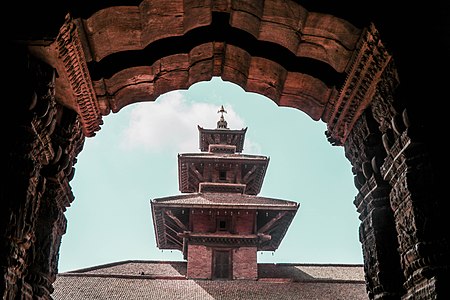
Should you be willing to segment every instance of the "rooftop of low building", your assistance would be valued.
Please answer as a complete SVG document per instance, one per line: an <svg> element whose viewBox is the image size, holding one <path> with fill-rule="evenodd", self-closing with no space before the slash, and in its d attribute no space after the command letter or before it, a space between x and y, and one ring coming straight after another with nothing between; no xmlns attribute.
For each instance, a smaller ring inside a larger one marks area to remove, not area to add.
<svg viewBox="0 0 450 300"><path fill-rule="evenodd" d="M59 274L54 284L55 289L53 296L55 300L100 299L243 299L290 299L354 299L368 299L365 288L363 266L359 264L322 264L258 263L258 280L192 280L186 278L186 261L154 261L128 260L76 270Z"/></svg>

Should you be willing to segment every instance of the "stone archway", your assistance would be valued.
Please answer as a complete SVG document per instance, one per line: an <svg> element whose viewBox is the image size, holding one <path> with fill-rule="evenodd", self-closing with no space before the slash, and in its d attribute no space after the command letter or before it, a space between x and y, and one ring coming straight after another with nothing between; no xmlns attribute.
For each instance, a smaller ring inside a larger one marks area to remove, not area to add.
<svg viewBox="0 0 450 300"><path fill-rule="evenodd" d="M331 144L343 146L352 165L358 194L354 201L361 218L360 237L363 248L367 290L370 298L426 298L449 295L443 284L448 277L448 261L444 259L449 247L446 234L438 229L443 227L443 203L434 192L437 184L435 158L423 120L417 117L416 106L399 95L400 77L391 53L386 49L375 25L369 22L359 28L341 18L308 10L296 2L268 0L259 2L237 1L198 3L194 1L138 1L130 6L110 6L101 3L83 6L74 6L60 10L68 14L49 40L30 38L23 44L13 43L11 57L14 63L10 74L15 78L21 78L15 97L20 100L11 104L11 112L20 117L11 122L6 138L11 141L6 168L9 175L2 214L2 268L4 272L3 294L8 299L21 296L49 298L56 274L60 238L65 229L64 209L74 200L69 183L73 175L77 155L82 150L84 138L94 136L102 124L102 116L118 111L130 103L153 100L167 91L187 88L194 83L217 76L240 85L244 90L263 94L280 105L300 109L316 120L327 122L327 136Z"/></svg>

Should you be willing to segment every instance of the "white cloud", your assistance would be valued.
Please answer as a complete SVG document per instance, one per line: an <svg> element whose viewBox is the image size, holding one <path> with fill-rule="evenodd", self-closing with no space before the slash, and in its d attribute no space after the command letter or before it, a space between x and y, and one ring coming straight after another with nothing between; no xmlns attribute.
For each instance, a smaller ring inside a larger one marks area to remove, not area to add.
<svg viewBox="0 0 450 300"><path fill-rule="evenodd" d="M217 122L220 116L217 112L220 108L213 104L198 102L188 102L184 97L183 93L179 91L172 91L161 96L154 102L137 103L130 113L130 120L128 125L122 133L122 145L126 150L143 149L156 152L171 150L181 153L188 152L199 152L199 139L197 125L206 128L216 128ZM228 124L231 129L240 129L245 127L245 122L231 107L224 104L224 107L227 112L224 116ZM246 153L250 153L251 148L258 150L260 146L250 141L246 141Z"/></svg>
<svg viewBox="0 0 450 300"><path fill-rule="evenodd" d="M252 141L247 138L245 138L243 153L255 155L264 155L261 150L261 146L257 143Z"/></svg>

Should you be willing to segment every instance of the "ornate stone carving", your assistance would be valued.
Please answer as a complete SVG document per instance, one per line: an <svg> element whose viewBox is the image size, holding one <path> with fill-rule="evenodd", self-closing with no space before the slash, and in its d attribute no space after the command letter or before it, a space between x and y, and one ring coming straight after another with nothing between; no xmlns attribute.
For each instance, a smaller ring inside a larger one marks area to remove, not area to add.
<svg viewBox="0 0 450 300"><path fill-rule="evenodd" d="M393 60L390 60L384 71L376 88L376 92L373 97L371 108L374 119L378 122L380 131L385 134L387 130L392 128L391 121L392 119L397 113L394 108L394 93L399 84L399 80L396 68Z"/></svg>
<svg viewBox="0 0 450 300"><path fill-rule="evenodd" d="M5 196L0 224L6 230L0 234L5 238L0 246L0 252L5 259L1 261L1 265L5 272L2 296L6 299L14 299L19 292L25 297L32 298L33 288L25 280L31 258L30 249L36 241L35 227L36 223L36 216L41 204L41 197L45 193L47 182L41 175L42 168L50 162L55 156L50 136L54 131L56 123L57 108L54 96L55 73L54 69L30 57L27 57L27 64L18 69L27 87L31 87L31 92L25 88L25 93L17 93L17 99L15 103L18 106L27 101L26 97L31 97L27 107L28 113L24 117L16 119L11 129L15 136L10 145L6 167L4 171L7 172L6 184L11 190L7 189L3 195Z"/></svg>
<svg viewBox="0 0 450 300"><path fill-rule="evenodd" d="M66 220L63 213L63 210L59 203L63 203L58 199L62 197L67 197L57 184L50 182L47 186L46 193L42 196L40 208L36 215L36 220L35 233L36 239L32 246L30 255L28 256L29 262L29 267L25 280L33 289L33 296L51 300L50 296L53 291L52 285L56 278L58 271L58 258L59 248L62 236L66 231Z"/></svg>
<svg viewBox="0 0 450 300"><path fill-rule="evenodd" d="M381 174L392 186L390 197L391 206L394 212L401 266L406 279L403 285L406 291L402 299L432 299L441 289L445 289L440 282L446 281L445 272L449 267L445 257L450 252L448 241L440 231L444 223L443 208L438 200L439 196L435 195L433 186L436 181L433 172L429 155L424 143L425 133L417 120L411 117L406 109L401 114L397 113L391 116L390 125L386 116L380 117L381 127L386 130L385 136L390 133L389 143L385 142L385 148L389 152L381 169ZM386 102L388 98L378 99ZM395 109L400 111L401 106ZM384 105L378 105L379 109Z"/></svg>
<svg viewBox="0 0 450 300"><path fill-rule="evenodd" d="M96 131L100 130L100 127L103 123L95 93L92 83L87 65L86 58L79 33L75 24L68 14L66 20L61 29L56 41L57 45L58 53L63 64L70 84L74 93L79 114L83 125L83 129L85 136L89 137L94 136Z"/></svg>
<svg viewBox="0 0 450 300"><path fill-rule="evenodd" d="M322 118L327 122L327 133L333 144L340 145L344 144L354 125L363 112L369 105L373 97L376 92L376 88L385 70L391 59L391 55L387 51L381 41L377 30L373 24L363 31L351 61L347 67L346 73L348 74L344 84L340 91L336 101L329 101Z"/></svg>
<svg viewBox="0 0 450 300"><path fill-rule="evenodd" d="M386 154L381 144L381 134L378 129L378 125L372 116L370 109L367 109L356 122L344 145L346 157L351 161L355 175L355 184L359 191L355 198L354 203L359 213L361 222L359 235L364 255L364 266L366 277L366 287L370 299L394 298L398 297L403 293L401 272L398 255L396 250L397 246L393 213L390 207L389 199L390 185L381 177L379 166Z"/></svg>
<svg viewBox="0 0 450 300"><path fill-rule="evenodd" d="M26 86L23 93L17 93L16 106L27 109L24 117L16 119L8 133L15 134L11 140L5 172L7 172L6 185L12 189L6 189L0 221L3 239L0 248L0 253L2 258L1 265L5 272L1 293L4 299L15 299L20 295L27 299L51 299L50 295L53 291L52 284L56 277L60 238L65 231L66 222L63 212L74 198L68 183L73 175L73 166L84 142L84 136L81 130L81 124L76 113L58 104L55 99L55 69L31 56L26 56L27 62L22 68L17 70L24 79L21 83ZM32 98L28 103L26 97Z"/></svg>

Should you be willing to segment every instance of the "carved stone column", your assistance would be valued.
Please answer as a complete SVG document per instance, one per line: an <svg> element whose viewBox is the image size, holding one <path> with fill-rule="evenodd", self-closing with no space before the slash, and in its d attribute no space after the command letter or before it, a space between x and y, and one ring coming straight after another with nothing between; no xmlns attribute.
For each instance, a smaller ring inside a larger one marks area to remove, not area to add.
<svg viewBox="0 0 450 300"><path fill-rule="evenodd" d="M402 277L397 250L398 246L396 235L393 212L390 207L389 198L390 186L381 176L379 168L386 154L381 143L381 135L377 127L377 123L373 120L370 110L366 111L355 124L344 145L346 156L352 163L355 176L355 185L359 191L354 203L359 213L361 222L359 235L364 257L364 266L367 292L370 299L399 299L403 293L402 286Z"/></svg>
<svg viewBox="0 0 450 300"><path fill-rule="evenodd" d="M370 299L399 299L403 293L402 286L403 279L398 257L396 235L393 212L390 206L389 199L391 187L383 178L380 173L380 167L386 155L382 145L381 133L371 113L370 106L374 99L378 97L380 85L387 81L392 82L394 89L398 83L392 64L392 58L382 43L378 32L373 24L362 32L353 56L345 71L347 75L346 81L339 91L339 96L335 102L329 102L323 119L327 121L327 137L332 145L344 145L346 156L352 164L355 177L355 185L359 191L354 202L360 215L361 224L360 229L360 239L363 249L367 291Z"/></svg>
<svg viewBox="0 0 450 300"><path fill-rule="evenodd" d="M76 113L61 108L59 112L58 125L52 137L52 143L57 150L54 158L51 163L44 167L41 174L46 178L47 183L45 192L42 196L40 207L36 217L36 225L35 232L36 240L31 247L30 266L25 281L32 286L34 299L49 299L53 289L52 285L56 278L58 271L58 261L60 244L62 236L66 231L66 226L67 222L64 213L66 209L74 199L71 189L68 182L73 178L75 170L73 166L76 161L75 157L81 150L83 144L84 138L82 134L81 125L77 118Z"/></svg>
<svg viewBox="0 0 450 300"><path fill-rule="evenodd" d="M444 221L445 213L443 202L434 187L436 182L435 176L427 147L425 132L418 119L412 118L407 109L401 111L398 107L390 121L390 125L383 136L384 145L388 155L381 169L382 176L393 186L390 196L391 206L394 211L395 220L399 244L400 260L404 275L406 279L404 286L407 291L402 299L444 299L449 296L449 241L446 235L447 225Z"/></svg>
<svg viewBox="0 0 450 300"><path fill-rule="evenodd" d="M0 266L3 273L0 290L3 299L50 299L51 285L55 278L60 237L65 232L65 220L62 213L74 198L68 182L73 176L72 166L84 140L76 114L55 103L55 70L46 64L28 55L26 50L18 45L14 54L9 57L17 62L9 75L17 80L9 88L16 91L14 99L9 99L5 106L7 112L13 116L5 134L7 142L6 151L2 168L4 181L1 191L0 214ZM67 142L63 144L64 137ZM50 267L45 266L49 262Z"/></svg>
<svg viewBox="0 0 450 300"><path fill-rule="evenodd" d="M405 279L404 285L405 293L401 299L449 299L449 245L447 224L444 222L445 212L441 195L437 191L437 181L429 150L429 135L422 122L424 117L405 103L401 102L401 97L392 92L392 82L387 81L379 87L379 92L373 102L372 109L375 118L380 125L380 129L383 134L382 139L387 155L380 169L383 179L389 182L392 187L389 197L394 216L398 242L401 266Z"/></svg>
<svg viewBox="0 0 450 300"><path fill-rule="evenodd" d="M24 299L32 297L32 287L24 281L28 266L27 262L30 248L35 240L35 232L36 214L39 209L41 196L45 189L46 181L40 174L42 167L50 161L54 154L48 135L54 128L49 116L54 110L53 86L55 73L52 68L34 61L27 56L25 49L18 47L11 59L17 58L18 62L8 75L16 80L9 88L15 91L13 99L5 99L6 105L6 113L11 115L9 126L5 133L6 137L6 158L4 158L3 176L5 185L2 189L0 238L0 264L3 273L0 293L4 299L13 299L20 294Z"/></svg>
<svg viewBox="0 0 450 300"><path fill-rule="evenodd" d="M49 183L44 196L41 200L41 206L37 216L36 233L36 240L33 244L30 250L29 262L30 264L25 280L32 287L34 299L51 299L50 295L53 291L52 284L56 279L59 249L62 235L66 232L66 220L62 211L57 202L59 198L65 196L57 193L62 191L53 183Z"/></svg>

